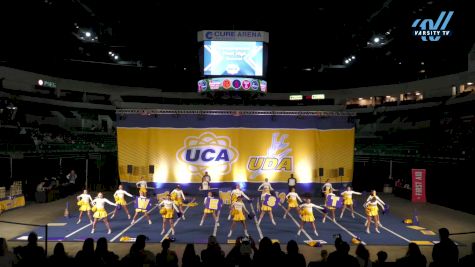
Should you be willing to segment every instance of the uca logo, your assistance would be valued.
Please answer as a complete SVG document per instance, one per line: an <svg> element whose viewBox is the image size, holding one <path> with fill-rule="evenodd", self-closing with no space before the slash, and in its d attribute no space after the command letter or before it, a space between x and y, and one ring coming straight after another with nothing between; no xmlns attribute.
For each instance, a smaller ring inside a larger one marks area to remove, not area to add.
<svg viewBox="0 0 475 267"><path fill-rule="evenodd" d="M230 173L233 163L238 159L239 155L238 150L232 146L230 138L226 136L218 136L211 132L205 132L198 136L190 136L185 138L183 147L177 151L176 156L178 161L186 164L192 175L200 176L204 175L204 172L212 169L214 173L219 173L220 175L224 175Z"/></svg>

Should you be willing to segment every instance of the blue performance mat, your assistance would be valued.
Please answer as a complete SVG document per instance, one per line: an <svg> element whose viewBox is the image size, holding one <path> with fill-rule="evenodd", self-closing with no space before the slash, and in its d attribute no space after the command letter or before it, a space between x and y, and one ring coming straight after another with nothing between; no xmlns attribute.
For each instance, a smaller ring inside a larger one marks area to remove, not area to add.
<svg viewBox="0 0 475 267"><path fill-rule="evenodd" d="M438 236L431 233L429 229L412 229L403 223L403 218L398 218L389 213L380 215L382 226L379 234L374 231L374 224L370 227L371 233L367 235L364 224L366 220L364 211L360 204L355 201L355 218L351 218L351 212L346 210L343 218L339 219L341 210L336 210L336 223L328 217L325 223L322 223L323 213L314 209L319 237L315 235L310 224L304 226L305 231L297 235L300 219L295 209L292 210L285 220L283 216L285 211L283 206L275 207L273 213L277 225L273 225L269 217L265 215L260 225L256 224L258 217L257 202L255 198L252 203L246 202L246 206L249 211L254 211L256 218L246 220L249 235L258 240L265 236L283 243L292 239L303 245L310 240L318 240L322 244L328 243L332 244L336 234L341 234L343 240L350 241L355 237L359 238L366 245L406 245L410 242L415 242L421 245L431 245L438 240ZM97 239L104 236L111 242L134 242L137 235L144 234L149 238L149 242L159 242L171 235L168 224L164 235L160 234L162 227L162 220L158 207L154 206L151 210L150 214L153 224L149 225L146 218L140 217L133 226L123 210L118 210L115 217L110 220L112 232L109 236L103 222L98 222L95 233L91 234L92 226L84 213L81 224L76 224L79 212L73 210L69 218L60 218L48 226L48 241L63 241L67 242L82 241L90 237ZM219 221L220 225L216 226L212 216L208 214L203 226L199 226L203 212L203 198L194 199L198 206L184 206L186 221L181 218L175 218L175 243L206 243L209 235L215 235L220 243L228 243L240 236L245 235L241 224L237 224L231 237L227 237L232 221L228 220L229 206L224 205L220 212ZM45 236L45 231L43 227L34 229L43 240ZM323 203L323 198L317 198L312 202L319 205ZM24 240L28 233L26 233L11 240ZM129 210L133 216L133 204L129 203ZM110 216L112 213L112 207L108 206L108 210ZM428 230L425 234L420 230Z"/></svg>

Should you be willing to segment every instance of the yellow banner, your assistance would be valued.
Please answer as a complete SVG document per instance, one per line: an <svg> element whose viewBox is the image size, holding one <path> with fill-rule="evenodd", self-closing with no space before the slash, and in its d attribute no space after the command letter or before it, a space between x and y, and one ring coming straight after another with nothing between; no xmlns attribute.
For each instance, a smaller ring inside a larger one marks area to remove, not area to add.
<svg viewBox="0 0 475 267"><path fill-rule="evenodd" d="M323 182L329 177L331 182L351 182L353 174L354 137L354 129L328 130L304 129L252 129L248 128L216 129L140 128L118 128L119 175L122 182L137 182L143 178L148 181L163 183L200 183L205 171L210 174L212 182L261 182L265 178L269 178L269 182L286 182L292 172L299 183L320 182L318 168L324 168ZM344 174L341 178L338 173L338 168L344 168Z"/></svg>

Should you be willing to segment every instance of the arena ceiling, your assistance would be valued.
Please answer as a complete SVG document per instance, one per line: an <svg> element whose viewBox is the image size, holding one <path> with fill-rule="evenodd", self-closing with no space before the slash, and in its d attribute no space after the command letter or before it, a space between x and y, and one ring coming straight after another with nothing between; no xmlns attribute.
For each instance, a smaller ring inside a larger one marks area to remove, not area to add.
<svg viewBox="0 0 475 267"><path fill-rule="evenodd" d="M136 86L156 87L168 91L196 91L196 82L200 77L198 54L197 30L249 30L268 31L270 36L267 78L270 92L290 92L294 91L343 88L402 82L464 71L467 69L467 55L473 44L474 38L473 29L468 22L468 1L438 0L322 1L165 1L154 0L142 1L92 0L36 0L32 1L6 0L1 2L3 13L16 16L1 16L2 35L0 49L1 64L68 78ZM423 42L411 34L411 24L418 18L436 20L440 12L452 10L454 14L447 27L453 34L436 42Z"/></svg>

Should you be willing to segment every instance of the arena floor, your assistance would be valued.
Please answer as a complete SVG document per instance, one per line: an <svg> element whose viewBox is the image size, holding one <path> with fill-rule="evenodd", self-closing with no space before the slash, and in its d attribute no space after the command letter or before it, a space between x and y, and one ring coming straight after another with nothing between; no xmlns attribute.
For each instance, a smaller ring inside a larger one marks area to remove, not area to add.
<svg viewBox="0 0 475 267"><path fill-rule="evenodd" d="M407 200L388 195L382 195L385 202L391 205L390 213L381 216L383 227L380 234L375 233L373 228L371 234L365 234L363 211L358 209L355 219L351 218L349 212L345 212L343 219L337 219L336 223L327 219L326 223L321 223L322 214L315 212L319 237L315 236L309 225L305 226L306 231L297 237L298 219L296 211L292 211L292 217L283 219L284 208L278 208L274 210L277 226L272 225L268 217L265 217L260 225L256 225L256 220L247 220L249 234L256 239L267 236L284 244L289 240L293 239L300 243L301 249L309 261L319 259L319 252L323 247L332 250L333 235L339 233L349 242L354 235L358 237L367 244L373 256L380 250L384 250L388 252L390 259L395 259L404 255L408 242L415 241L426 241L427 245L420 247L429 259L432 248L429 241L436 241L438 236L424 235L420 231L407 228L402 222L403 218L411 218L416 208L421 226L436 233L439 227L446 227L452 232L465 232L474 230L475 216L465 213L430 204L421 204L415 205ZM153 224L149 225L144 218L132 226L122 210L112 221L112 234L107 235L105 226L99 222L95 234L90 233L91 227L85 216L81 224L77 225L77 212L71 209L70 218L64 218L64 210L67 202L76 203L73 197L49 203L38 204L32 203L23 208L10 211L0 215L0 220L36 224L56 223L49 226L48 250L52 251L55 242L63 240L67 249L73 254L82 246L81 241L88 237L98 238L104 235L113 243L109 245L120 255L125 255L128 251L130 245L123 241L129 237L133 238L139 234L146 234L150 239L149 249L155 252L159 251L159 242L169 234L160 235L161 227L161 219L156 208L151 211ZM174 247L180 254L186 243L195 243L199 249L205 246L208 235L216 235L224 250L228 251L232 246L229 241L243 234L241 226L237 226L231 238L227 238L231 222L227 220L228 209L224 206L220 220L220 227L216 226L209 216L203 226L199 226L203 208L201 199L196 199L198 206L187 208L185 214L186 220L175 220L176 230ZM35 230L40 236L44 237L44 228L0 223L0 236L7 238L11 247L24 243L20 239L30 231ZM475 241L475 235L453 235L454 240L459 243L461 255L469 254L470 250L469 244ZM328 243L321 248L315 248L305 245L305 240L319 240ZM253 210L257 213L255 200L251 208L251 203L246 204L249 210ZM315 203L320 204L323 199L315 199ZM110 206L109 212L113 210Z"/></svg>

